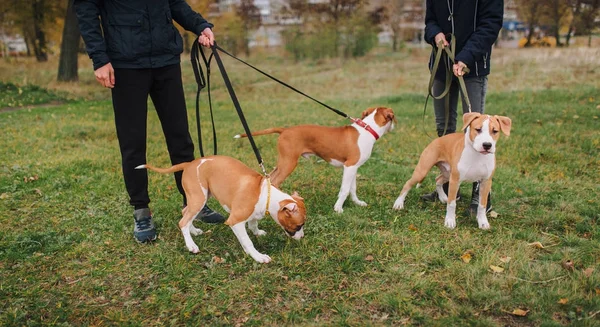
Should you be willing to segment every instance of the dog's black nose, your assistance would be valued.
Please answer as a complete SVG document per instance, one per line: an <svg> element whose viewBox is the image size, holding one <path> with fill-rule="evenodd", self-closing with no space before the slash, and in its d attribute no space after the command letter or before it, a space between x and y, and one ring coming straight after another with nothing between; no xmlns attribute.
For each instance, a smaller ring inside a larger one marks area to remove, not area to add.
<svg viewBox="0 0 600 327"><path fill-rule="evenodd" d="M485 150L490 150L492 146L492 143L488 142L484 142L482 145Z"/></svg>

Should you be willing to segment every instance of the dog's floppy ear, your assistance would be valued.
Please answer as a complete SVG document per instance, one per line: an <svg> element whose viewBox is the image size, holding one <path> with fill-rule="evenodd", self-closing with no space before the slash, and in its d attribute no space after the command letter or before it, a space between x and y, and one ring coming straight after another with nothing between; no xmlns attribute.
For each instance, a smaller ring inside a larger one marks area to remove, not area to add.
<svg viewBox="0 0 600 327"><path fill-rule="evenodd" d="M471 112L463 115L463 125L462 130L464 130L470 125L473 120L481 116L481 114L477 112Z"/></svg>
<svg viewBox="0 0 600 327"><path fill-rule="evenodd" d="M361 115L361 119L363 119L373 112L376 108L369 108L364 111L363 111Z"/></svg>
<svg viewBox="0 0 600 327"><path fill-rule="evenodd" d="M497 116L497 115L493 117L496 118L499 122L500 128L503 133L507 136L509 137L512 124L512 122L510 118L503 116Z"/></svg>
<svg viewBox="0 0 600 327"><path fill-rule="evenodd" d="M397 123L397 121L394 114L393 109L389 108L380 108L384 110L385 110L385 116L387 121L391 121L395 123Z"/></svg>
<svg viewBox="0 0 600 327"><path fill-rule="evenodd" d="M294 191L294 193L290 196L294 199L298 201L298 200L303 201L304 201L304 198L301 197L297 192L298 191Z"/></svg>
<svg viewBox="0 0 600 327"><path fill-rule="evenodd" d="M294 202L289 202L289 203L285 205L283 209L292 212L294 212L298 210L298 207L296 203Z"/></svg>

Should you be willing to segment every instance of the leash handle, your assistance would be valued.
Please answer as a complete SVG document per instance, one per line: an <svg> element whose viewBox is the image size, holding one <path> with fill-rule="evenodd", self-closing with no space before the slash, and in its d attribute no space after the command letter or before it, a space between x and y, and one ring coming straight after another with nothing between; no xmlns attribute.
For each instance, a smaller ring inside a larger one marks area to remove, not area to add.
<svg viewBox="0 0 600 327"><path fill-rule="evenodd" d="M267 175L265 169L263 165L263 161L259 151L254 141L254 139L248 125L236 95L231 82L226 71L221 58L217 49L223 50L219 47L218 47L216 41L211 49L224 81L230 96L235 107L246 134L252 147L255 154L257 160L263 171Z"/></svg>
<svg viewBox="0 0 600 327"><path fill-rule="evenodd" d="M213 137L213 151L216 156L218 149L218 145L216 133L210 87L210 63L212 59L212 53L207 60L207 59L200 45L197 40L195 40L190 53L190 59L195 78L197 84L196 101L196 125L198 136L198 144L200 156L204 157L201 127L200 108L199 103L200 97L200 93L203 88L208 86L207 90L209 107L210 111ZM201 63L199 54L201 54L202 58L207 70L207 74L205 78Z"/></svg>

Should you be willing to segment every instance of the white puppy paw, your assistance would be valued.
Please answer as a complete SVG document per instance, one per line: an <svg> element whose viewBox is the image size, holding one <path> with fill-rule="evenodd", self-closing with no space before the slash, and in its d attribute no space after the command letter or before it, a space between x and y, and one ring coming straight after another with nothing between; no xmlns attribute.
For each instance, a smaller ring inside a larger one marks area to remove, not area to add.
<svg viewBox="0 0 600 327"><path fill-rule="evenodd" d="M337 202L334 206L334 211L337 213L343 213L344 209L343 211L343 207L342 205L338 205Z"/></svg>
<svg viewBox="0 0 600 327"><path fill-rule="evenodd" d="M483 217L483 219L478 219L478 222L479 228L485 230L490 229L490 225L486 217Z"/></svg>
<svg viewBox="0 0 600 327"><path fill-rule="evenodd" d="M252 255L253 258L256 262L261 263L268 263L272 260L271 259L268 255L257 252L257 253Z"/></svg>
<svg viewBox="0 0 600 327"><path fill-rule="evenodd" d="M357 200L359 199L353 201L356 205L364 207L367 206L367 203L361 200Z"/></svg>
<svg viewBox="0 0 600 327"><path fill-rule="evenodd" d="M199 228L194 227L196 226L191 225L190 228L190 234L194 236L197 236L203 234L203 231Z"/></svg>
<svg viewBox="0 0 600 327"><path fill-rule="evenodd" d="M398 197L400 198L397 198L393 206L393 209L398 210L400 210L404 208L404 199L402 197Z"/></svg>
<svg viewBox="0 0 600 327"><path fill-rule="evenodd" d="M456 226L456 221L455 217L446 217L445 219L444 226L450 229L454 229Z"/></svg>
<svg viewBox="0 0 600 327"><path fill-rule="evenodd" d="M189 251L190 252L194 254L200 253L199 252L199 247L194 243L187 245L187 247Z"/></svg>
<svg viewBox="0 0 600 327"><path fill-rule="evenodd" d="M267 234L267 232L263 230L259 229L255 231L254 234L256 236L263 236Z"/></svg>

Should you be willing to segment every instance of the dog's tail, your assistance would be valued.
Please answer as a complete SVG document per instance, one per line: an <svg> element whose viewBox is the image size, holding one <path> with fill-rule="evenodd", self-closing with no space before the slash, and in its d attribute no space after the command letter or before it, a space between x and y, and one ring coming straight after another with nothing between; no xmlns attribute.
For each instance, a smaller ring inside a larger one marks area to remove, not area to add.
<svg viewBox="0 0 600 327"><path fill-rule="evenodd" d="M281 127L277 127L275 128L271 128L263 130L252 132L252 136L258 136L262 135L271 134L275 133L280 134L286 129ZM245 134L238 134L234 136L235 139L240 138L247 137L248 135L244 133Z"/></svg>
<svg viewBox="0 0 600 327"><path fill-rule="evenodd" d="M136 167L134 168L137 169L146 169L165 174L167 173L171 173L181 171L185 169L185 167L190 163L188 162L184 162L173 166L169 168L161 168L155 167L149 164L143 164Z"/></svg>

